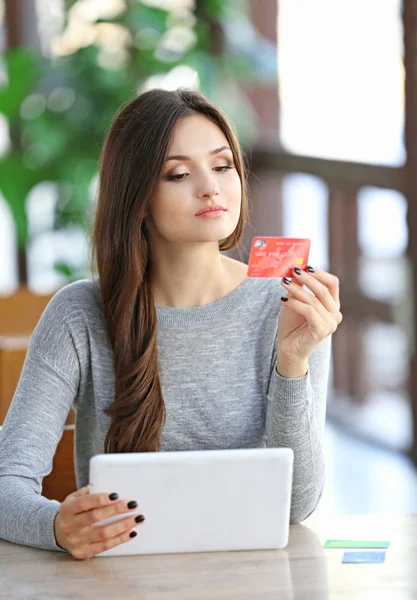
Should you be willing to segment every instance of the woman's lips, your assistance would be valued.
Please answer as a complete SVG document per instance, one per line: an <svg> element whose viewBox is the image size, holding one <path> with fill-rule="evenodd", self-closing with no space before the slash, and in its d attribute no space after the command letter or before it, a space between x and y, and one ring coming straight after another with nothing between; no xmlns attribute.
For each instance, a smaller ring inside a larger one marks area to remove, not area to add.
<svg viewBox="0 0 417 600"><path fill-rule="evenodd" d="M226 213L226 209L222 209L218 210L213 210L204 212L197 215L196 216L208 219L215 219L221 217Z"/></svg>
<svg viewBox="0 0 417 600"><path fill-rule="evenodd" d="M227 211L223 206L219 205L215 205L213 206L208 206L198 211L195 215L196 216L205 218L209 218L213 219L218 218L224 215Z"/></svg>

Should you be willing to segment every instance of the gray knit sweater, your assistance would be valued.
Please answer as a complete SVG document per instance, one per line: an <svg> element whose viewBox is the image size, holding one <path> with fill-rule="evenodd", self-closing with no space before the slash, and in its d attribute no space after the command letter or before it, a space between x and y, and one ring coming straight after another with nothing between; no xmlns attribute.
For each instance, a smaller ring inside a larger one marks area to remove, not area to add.
<svg viewBox="0 0 417 600"><path fill-rule="evenodd" d="M191 308L157 307L157 329L159 369L167 416L162 438L162 451L203 449L253 448L267 446L292 448L294 452L294 468L291 522L301 522L314 510L320 498L324 482L323 439L331 344L329 335L310 356L308 375L295 379L282 378L276 371L276 338L281 295L285 293L278 279L248 279L227 296L206 306ZM42 497L42 478L51 472L53 457L71 406L76 410L75 443L75 468L78 488L88 484L89 458L102 452L109 421L103 411L113 399L114 380L113 359L102 310L99 286L96 281L82 280L67 286L58 292L50 302L33 333L18 387L0 435L0 538L44 549L59 550L54 538L53 523L60 504Z"/></svg>

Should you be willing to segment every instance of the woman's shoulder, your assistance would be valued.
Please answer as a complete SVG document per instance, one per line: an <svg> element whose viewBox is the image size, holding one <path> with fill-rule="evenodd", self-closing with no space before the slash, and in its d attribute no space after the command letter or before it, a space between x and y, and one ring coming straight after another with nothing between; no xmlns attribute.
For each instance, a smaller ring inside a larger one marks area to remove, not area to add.
<svg viewBox="0 0 417 600"><path fill-rule="evenodd" d="M279 278L249 278L252 291L253 298L255 298L254 303L264 310L267 307L274 311L280 310L282 306L281 299L282 296L286 295L286 291L283 287Z"/></svg>
<svg viewBox="0 0 417 600"><path fill-rule="evenodd" d="M101 296L98 280L92 279L82 279L66 285L57 291L52 298L46 308L43 316L48 318L48 320L65 321L87 316L89 318L102 313Z"/></svg>
<svg viewBox="0 0 417 600"><path fill-rule="evenodd" d="M100 297L100 289L98 280L96 279L84 278L86 279L81 279L68 284L58 290L55 294L53 298L56 302L72 304L76 304L77 306L81 306L85 304L89 304L94 301L96 302Z"/></svg>
<svg viewBox="0 0 417 600"><path fill-rule="evenodd" d="M100 301L99 284L94 280L84 279L68 284L56 292L45 309L32 335L31 346L36 348L36 353L48 358L51 364L55 364L55 354L69 353L74 348L87 348L86 337L91 331L97 336L105 333L105 328Z"/></svg>

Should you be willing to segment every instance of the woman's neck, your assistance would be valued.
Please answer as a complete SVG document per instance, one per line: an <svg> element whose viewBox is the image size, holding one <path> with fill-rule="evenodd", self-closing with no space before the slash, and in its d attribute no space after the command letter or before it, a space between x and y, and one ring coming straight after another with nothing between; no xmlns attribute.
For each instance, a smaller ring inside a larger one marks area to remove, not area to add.
<svg viewBox="0 0 417 600"><path fill-rule="evenodd" d="M221 255L216 244L206 244L192 245L188 244L182 248L157 253L152 262L151 269L151 284L155 305L185 308L205 305L223 297L233 290L243 279L243 270L239 275L235 269L231 268L233 261Z"/></svg>

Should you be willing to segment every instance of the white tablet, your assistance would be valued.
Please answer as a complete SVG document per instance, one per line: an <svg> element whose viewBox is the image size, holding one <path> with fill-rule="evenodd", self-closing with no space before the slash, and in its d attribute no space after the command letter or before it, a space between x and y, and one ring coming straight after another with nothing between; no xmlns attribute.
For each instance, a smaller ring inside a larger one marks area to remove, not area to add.
<svg viewBox="0 0 417 600"><path fill-rule="evenodd" d="M117 492L119 497L138 501L138 508L135 514L144 514L146 521L138 527L138 535L130 541L97 555L106 556L134 554L177 553L266 549L277 549L285 547L288 543L293 463L293 451L288 448L261 448L253 449L142 453L110 454L95 455L90 461L90 493ZM132 513L132 511L101 522L100 525L116 520Z"/></svg>

